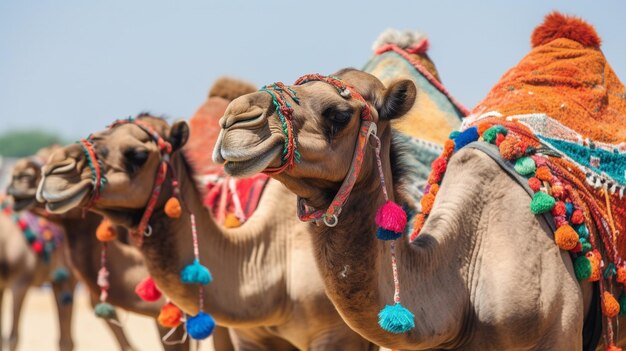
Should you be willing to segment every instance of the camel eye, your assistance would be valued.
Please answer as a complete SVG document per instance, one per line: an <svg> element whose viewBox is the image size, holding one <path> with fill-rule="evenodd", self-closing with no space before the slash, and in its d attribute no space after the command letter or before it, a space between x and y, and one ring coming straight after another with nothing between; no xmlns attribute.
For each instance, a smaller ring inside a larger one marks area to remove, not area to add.
<svg viewBox="0 0 626 351"><path fill-rule="evenodd" d="M147 160L149 155L148 151L141 149L127 149L124 153L125 162L128 168L132 171L144 165Z"/></svg>
<svg viewBox="0 0 626 351"><path fill-rule="evenodd" d="M325 119L340 127L344 126L349 122L351 118L354 113L354 109L338 109L334 107L328 107L322 114Z"/></svg>

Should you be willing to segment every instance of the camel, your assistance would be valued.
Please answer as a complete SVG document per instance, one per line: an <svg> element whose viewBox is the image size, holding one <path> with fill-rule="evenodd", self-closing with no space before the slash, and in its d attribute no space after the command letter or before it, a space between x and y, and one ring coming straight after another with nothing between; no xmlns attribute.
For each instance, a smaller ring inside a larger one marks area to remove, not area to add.
<svg viewBox="0 0 626 351"><path fill-rule="evenodd" d="M212 313L220 324L237 327L235 335L239 349L290 349L294 346L300 349L335 349L337 344L346 349L372 348L344 326L322 292L320 277L312 269L314 262L310 248L309 227L297 221L289 202L296 200L286 189L276 182L269 182L257 211L242 228L230 230L217 227L211 217L196 215L200 232L220 233L200 238L202 256L212 270L217 284L205 287L206 310ZM189 238L188 225L178 223L174 229L170 227L170 220L158 211L151 221L154 234L144 240L142 251L148 259L149 269L160 287L187 312L193 315L198 311L196 291L180 284L177 273L191 255L190 248L182 238ZM55 157L53 165L46 169L46 176L40 186L39 196L47 202L48 209L57 212L85 204L88 194L84 192L81 185L90 175L86 172L84 160L72 161L82 157L76 146L71 146ZM143 209L150 189L141 189L143 194L135 202L122 205L115 199L116 193L103 194L93 210L104 214L130 227L136 227L139 210L120 211L121 208ZM172 157L175 173L180 175L184 202L190 202L194 213L205 211L195 204L198 200L197 190L187 184L187 178L199 174L190 174L183 155L174 151ZM132 126L121 126L95 135L96 144L110 150L106 145L118 144L124 147L137 147L136 142L126 145L120 142L128 132L141 139ZM185 138L186 132L183 124L175 124L170 131L162 121L143 116L140 120L148 122L177 146L179 136ZM70 174L63 175L58 166L68 161L77 168L69 173L79 172L84 179L73 178ZM116 187L120 190L139 189L139 183L127 178ZM262 307L251 311L231 310L229 306L241 306L243 297L252 305ZM124 159L119 155L112 156L104 164L120 166ZM142 160L154 170L156 160ZM230 261L228 271L218 265L226 260ZM49 201L56 194L63 193L63 189L69 190L60 198ZM161 196L157 209L162 206L167 197ZM269 305L268 301L280 301L279 307ZM224 297L221 289L228 289L228 298ZM297 302L284 302L286 295ZM150 144L149 153L159 153ZM303 282L303 270L310 273ZM260 324L263 328L245 329ZM352 345L340 338L352 339ZM145 171L151 180L154 173ZM64 179L59 182L53 180L59 176ZM237 281L230 280L233 275L239 277ZM261 249L264 253L257 258Z"/></svg>
<svg viewBox="0 0 626 351"><path fill-rule="evenodd" d="M397 233L399 238L390 244L377 240L376 208L386 203L386 199L402 201L405 194L395 186L407 167L399 161L402 145L392 143L390 121L401 118L415 102L416 86L410 80L399 80L386 87L371 74L349 69L334 73L330 78L312 74L298 80L296 85L273 90L294 109L284 118L292 124L283 129L273 96L262 91L233 100L221 122L223 130L214 152L214 160L224 163L225 171L236 177L288 165L283 172L272 175L299 197L299 209L304 219L315 219L310 225L317 264L321 270L327 293L350 328L379 345L406 350L583 350L583 321L596 313L592 309L592 285L583 280L580 284L567 251L561 251L554 241L554 232L543 216L536 216L530 210L531 198L523 187L487 153L469 147L452 154L427 219L410 243L408 235ZM580 57L580 55L557 56L559 48L584 46L566 38L577 35L592 38L578 23L566 20L556 26L548 21L545 37L556 40L552 47L538 47L534 52L555 50L555 56L564 59ZM414 312L416 317L396 314L401 329L390 328L381 309L392 301ZM530 93L523 94L503 83L496 92L515 91L511 95L524 101L544 102ZM546 86L545 77L520 79L538 87ZM379 138L381 166L377 166L376 149L367 149L368 140L375 146ZM287 143L289 155L299 152L299 163L293 157L283 157L283 144ZM397 278L389 263L394 252L397 264ZM348 198L341 184L353 185ZM620 104L613 96L598 101ZM607 340L607 350L621 350ZM608 75L615 75L610 69L600 69ZM518 72L512 72L506 78L515 79ZM372 138L371 121L377 126ZM350 166L361 164L360 173Z"/></svg>
<svg viewBox="0 0 626 351"><path fill-rule="evenodd" d="M60 337L58 346L60 351L69 351L73 349L73 343L71 333L72 307L73 293L76 282L72 275L56 281L52 277L54 270L65 266L62 250L57 248L53 254L50 262L44 262L41 256L33 251L27 241L21 229L5 211L0 211L0 305L6 289L11 289L13 305L11 329L9 339L9 350L16 351L19 343L19 325L23 302L28 290L34 286L39 286L46 282L50 282L54 296L58 314ZM0 350L3 349L3 340L0 340Z"/></svg>
<svg viewBox="0 0 626 351"><path fill-rule="evenodd" d="M38 184L41 179L41 167L44 163L38 160L46 160L51 153L61 147L57 145L41 149L35 157L24 158L17 161L13 169L11 182L8 188L8 194L14 198L14 211L28 210L50 221L58 224L64 229L65 237L64 243L69 259L71 267L81 281L84 282L90 293L92 305L97 305L100 288L97 284L98 272L100 268L101 244L96 238L95 233L98 226L102 222L102 217L94 213L82 213L79 209L60 215L52 215L47 212L42 204L37 203L35 196ZM117 240L108 243L107 252L107 268L110 272L109 279L111 286L109 293L108 302L117 307L156 319L159 314L161 307L165 302L163 298L155 302L142 301L134 292L135 286L149 275L142 257L136 249ZM121 351L131 351L135 349L128 340L122 327L116 324L109 319L104 319L119 345ZM171 345L163 344L164 350L186 350L190 347L188 342L183 344ZM157 324L159 335L163 336L169 331ZM180 333L171 339L182 337Z"/></svg>

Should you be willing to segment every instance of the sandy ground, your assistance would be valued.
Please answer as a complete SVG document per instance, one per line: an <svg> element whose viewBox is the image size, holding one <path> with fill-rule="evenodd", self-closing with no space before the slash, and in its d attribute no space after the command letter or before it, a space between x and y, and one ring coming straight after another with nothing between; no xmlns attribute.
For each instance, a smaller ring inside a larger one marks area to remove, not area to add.
<svg viewBox="0 0 626 351"><path fill-rule="evenodd" d="M42 288L33 288L29 291L23 308L20 329L20 343L17 351L57 351L58 329L56 311L52 293L49 288ZM73 324L73 335L75 346L75 351L107 351L118 350L116 341L104 322L96 318L91 307L85 289L78 287L75 297ZM162 350L154 322L149 318L121 311L120 317L127 335L131 342L138 351L151 351ZM2 334L5 342L9 335L11 316L11 303L10 294L5 293L2 310L3 326ZM213 351L212 342L206 341L201 343L199 351Z"/></svg>

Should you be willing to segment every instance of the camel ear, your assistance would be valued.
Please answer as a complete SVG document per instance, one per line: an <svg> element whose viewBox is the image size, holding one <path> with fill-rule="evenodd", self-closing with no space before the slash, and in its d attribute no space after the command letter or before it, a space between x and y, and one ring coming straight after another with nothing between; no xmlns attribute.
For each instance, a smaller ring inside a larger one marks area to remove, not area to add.
<svg viewBox="0 0 626 351"><path fill-rule="evenodd" d="M382 105L379 109L379 116L380 120L391 120L405 115L414 105L417 93L416 87L413 81L407 79L403 80L400 80L393 83L386 89Z"/></svg>
<svg viewBox="0 0 626 351"><path fill-rule="evenodd" d="M184 121L178 121L172 125L170 132L169 141L172 147L172 151L176 151L183 147L187 142L189 137L190 131L188 124Z"/></svg>

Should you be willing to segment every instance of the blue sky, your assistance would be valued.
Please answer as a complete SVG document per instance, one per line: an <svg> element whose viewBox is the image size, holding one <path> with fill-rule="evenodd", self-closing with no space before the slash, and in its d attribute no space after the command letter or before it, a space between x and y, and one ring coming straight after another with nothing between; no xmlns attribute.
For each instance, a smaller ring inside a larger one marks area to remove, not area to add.
<svg viewBox="0 0 626 351"><path fill-rule="evenodd" d="M230 75L247 79L259 85L279 80L289 83L303 73L329 73L346 66L361 67L369 57L371 44L380 32L389 27L421 30L429 35L431 43L430 55L437 65L444 83L454 96L469 107L477 103L505 71L516 63L529 49L529 38L533 29L550 10L558 10L583 17L594 25L604 41L603 50L619 76L626 77L626 2L620 1L424 1L270 1L211 1L207 0L163 1L158 0L64 1L0 0L0 133L11 129L36 127L54 131L71 140L102 128L114 119L146 111L178 118L188 118L203 101L213 80L220 75Z"/></svg>

